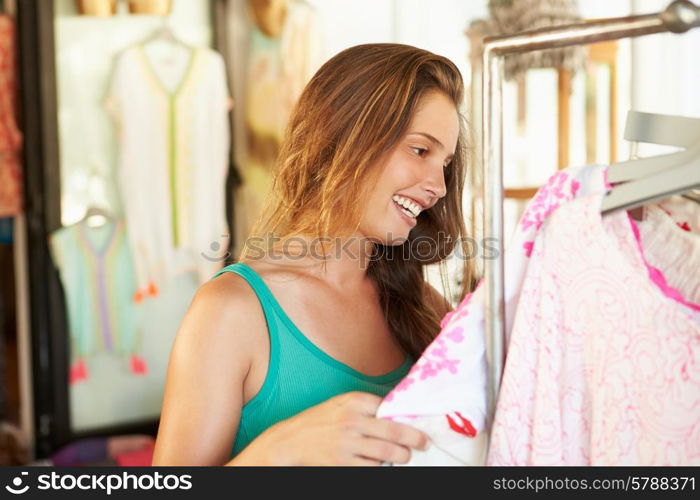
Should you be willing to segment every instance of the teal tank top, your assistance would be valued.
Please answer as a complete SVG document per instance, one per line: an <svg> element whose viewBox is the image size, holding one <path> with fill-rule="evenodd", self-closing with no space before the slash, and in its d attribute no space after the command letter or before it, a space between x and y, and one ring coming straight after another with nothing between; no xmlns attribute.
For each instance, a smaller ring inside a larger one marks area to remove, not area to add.
<svg viewBox="0 0 700 500"><path fill-rule="evenodd" d="M239 425L231 455L235 456L260 434L274 424L297 414L334 396L351 391L364 391L383 397L409 372L413 362L409 355L399 368L387 374L378 376L368 376L333 358L313 344L296 326L284 311L260 276L247 264L240 262L221 269L214 278L226 272L233 272L244 278L255 292L265 315L270 342L270 354L268 370L261 389L242 409Z"/></svg>

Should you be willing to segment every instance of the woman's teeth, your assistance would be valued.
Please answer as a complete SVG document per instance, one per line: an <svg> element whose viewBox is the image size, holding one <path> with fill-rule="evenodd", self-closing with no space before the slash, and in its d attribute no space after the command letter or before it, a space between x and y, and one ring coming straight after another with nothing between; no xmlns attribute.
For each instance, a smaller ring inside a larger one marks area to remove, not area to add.
<svg viewBox="0 0 700 500"><path fill-rule="evenodd" d="M400 208L406 215L412 218L416 218L421 212L421 207L416 203L402 196L398 195L393 195L392 199Z"/></svg>

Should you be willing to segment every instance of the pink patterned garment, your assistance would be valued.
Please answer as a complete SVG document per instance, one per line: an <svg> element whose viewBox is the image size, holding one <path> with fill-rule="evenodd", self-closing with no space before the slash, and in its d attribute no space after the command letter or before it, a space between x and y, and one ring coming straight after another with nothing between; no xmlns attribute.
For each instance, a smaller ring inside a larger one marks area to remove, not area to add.
<svg viewBox="0 0 700 500"><path fill-rule="evenodd" d="M682 292L670 286L661 270L646 263L637 224L622 210L601 218L600 206L607 187L601 170L595 191L563 205L551 215L530 246L524 249L530 256L511 331L506 364L487 459L488 465L700 465L700 307L685 300Z"/></svg>
<svg viewBox="0 0 700 500"><path fill-rule="evenodd" d="M686 200L673 204L666 201L662 204L645 206L643 221L637 223L646 262L662 271L668 285L678 290L691 308L693 304L700 304L700 232L693 229L699 226L696 221L700 220L700 205ZM674 213L673 209L682 208Z"/></svg>
<svg viewBox="0 0 700 500"><path fill-rule="evenodd" d="M406 423L425 431L431 438L431 448L425 452L413 451L410 465L483 465L486 458L486 369L484 315L484 289L480 284L475 292L465 298L456 310L448 314L441 323L442 330L436 339L426 350L409 373L384 400L378 411L377 416ZM507 325L511 324L535 238L547 220L558 207L583 194L590 178L599 178L603 167L589 166L559 172L553 176L530 203L520 223L520 228L505 256L506 275L505 292L506 297Z"/></svg>

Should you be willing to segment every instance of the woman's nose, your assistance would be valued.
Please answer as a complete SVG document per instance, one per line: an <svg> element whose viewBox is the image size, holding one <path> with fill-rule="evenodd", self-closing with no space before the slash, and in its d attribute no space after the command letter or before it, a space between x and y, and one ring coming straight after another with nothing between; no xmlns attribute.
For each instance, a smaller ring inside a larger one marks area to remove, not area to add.
<svg viewBox="0 0 700 500"><path fill-rule="evenodd" d="M424 180L423 189L433 197L438 199L445 196L446 192L444 169L441 164L437 167L431 167L429 176Z"/></svg>

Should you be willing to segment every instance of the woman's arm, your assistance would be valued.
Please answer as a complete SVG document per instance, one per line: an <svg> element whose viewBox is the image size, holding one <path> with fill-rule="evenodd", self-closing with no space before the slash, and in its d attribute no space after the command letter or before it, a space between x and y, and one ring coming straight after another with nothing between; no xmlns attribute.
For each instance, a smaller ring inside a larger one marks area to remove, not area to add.
<svg viewBox="0 0 700 500"><path fill-rule="evenodd" d="M251 442L241 453L230 461L230 455L244 402L243 385L253 359L253 351L265 337L267 327L257 298L245 282L233 276L223 276L205 284L197 293L184 319L171 354L160 426L152 465L377 465L383 462L406 463L413 448L425 449L429 441L425 434L409 426L374 417L382 398L372 394L352 392L337 396L272 426Z"/></svg>
<svg viewBox="0 0 700 500"><path fill-rule="evenodd" d="M243 384L251 362L251 348L264 330L265 324L260 325L256 309L262 314L257 298L242 280L230 279L225 275L203 285L197 292L180 326L170 357L160 425L154 453L153 465L221 465L229 460L243 402Z"/></svg>
<svg viewBox="0 0 700 500"><path fill-rule="evenodd" d="M255 439L227 465L267 465L300 466L304 465L349 466L377 466L383 462L406 463L410 460L412 449L426 450L429 445L427 434L407 425L375 417L377 409L383 400L377 395L361 392L349 392L331 398L269 428Z"/></svg>

